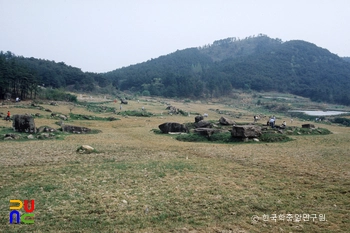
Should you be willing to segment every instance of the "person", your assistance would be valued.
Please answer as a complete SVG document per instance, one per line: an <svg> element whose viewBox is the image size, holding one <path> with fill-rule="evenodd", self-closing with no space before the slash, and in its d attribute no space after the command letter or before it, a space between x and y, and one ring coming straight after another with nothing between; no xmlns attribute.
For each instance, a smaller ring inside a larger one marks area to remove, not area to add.
<svg viewBox="0 0 350 233"><path fill-rule="evenodd" d="M9 121L10 121L10 114L11 116L10 111L7 112L7 116L6 120Z"/></svg>
<svg viewBox="0 0 350 233"><path fill-rule="evenodd" d="M269 121L269 123L272 129L273 128L274 128L275 121L274 117L271 117Z"/></svg>

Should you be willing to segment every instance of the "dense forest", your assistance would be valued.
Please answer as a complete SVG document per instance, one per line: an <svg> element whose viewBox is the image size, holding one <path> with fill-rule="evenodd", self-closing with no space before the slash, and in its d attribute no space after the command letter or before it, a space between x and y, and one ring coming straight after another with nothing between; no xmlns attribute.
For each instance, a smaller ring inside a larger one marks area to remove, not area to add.
<svg viewBox="0 0 350 233"><path fill-rule="evenodd" d="M57 63L53 61L17 56L10 52L5 52L7 53L0 52L0 99L7 97L24 99L31 98L35 98L39 90L43 88L61 88L78 91L93 91L98 87L104 87L111 85L111 81L108 80L100 74L86 72L82 72L79 68L69 66L62 62Z"/></svg>
<svg viewBox="0 0 350 233"><path fill-rule="evenodd" d="M275 91L299 95L310 98L315 101L322 101L350 105L350 57L341 58L325 49L308 42L298 40L283 42L279 39L273 39L261 34L257 36L248 37L244 39L230 38L215 41L211 44L195 48L184 49L158 58L105 73L97 73L83 72L78 68L72 67L64 63L32 58L26 58L14 55L10 52L0 52L0 99L9 94L12 98L18 97L22 99L35 98L39 88L62 88L66 90L88 92L98 91L106 93L116 90L129 91L143 95L153 95L157 96L194 98L228 96L236 89L263 91Z"/></svg>
<svg viewBox="0 0 350 233"><path fill-rule="evenodd" d="M347 58L341 58L325 49L318 47L314 44L298 40L283 42L279 39L273 39L263 35L243 39L231 38L216 41L210 45L182 50L142 63L108 72L104 76L111 80L120 90L130 90L153 95L159 95L169 97L193 97L208 96L206 97L229 95L233 89L240 89L262 91L275 91L295 94L310 98L315 101L323 101L350 105L350 94L348 90L350 86L350 63L346 62Z"/></svg>

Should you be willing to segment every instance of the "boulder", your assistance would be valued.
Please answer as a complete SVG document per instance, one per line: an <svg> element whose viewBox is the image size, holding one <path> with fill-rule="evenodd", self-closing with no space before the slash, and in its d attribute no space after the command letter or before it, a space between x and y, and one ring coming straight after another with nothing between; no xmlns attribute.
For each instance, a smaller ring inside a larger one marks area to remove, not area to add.
<svg viewBox="0 0 350 233"><path fill-rule="evenodd" d="M19 134L9 133L4 135L5 139L8 138L6 139L11 139L9 138L16 140L21 139L21 135Z"/></svg>
<svg viewBox="0 0 350 233"><path fill-rule="evenodd" d="M34 119L32 116L28 115L14 115L13 118L13 127L17 132L21 132L36 133L36 129Z"/></svg>
<svg viewBox="0 0 350 233"><path fill-rule="evenodd" d="M76 133L80 134L87 133L91 132L91 129L85 127L69 125L62 124L61 127L63 132Z"/></svg>
<svg viewBox="0 0 350 233"><path fill-rule="evenodd" d="M232 137L239 138L256 138L260 136L261 136L262 132L261 133L261 128L260 126L250 125L239 125L241 126L234 125L231 132Z"/></svg>
<svg viewBox="0 0 350 233"><path fill-rule="evenodd" d="M196 128L195 130L194 128L194 132L204 136L206 136L210 137L212 134L217 133L222 131L218 129L208 128Z"/></svg>
<svg viewBox="0 0 350 233"><path fill-rule="evenodd" d="M53 128L45 126L42 126L37 129L37 133L48 132L56 132L57 130Z"/></svg>
<svg viewBox="0 0 350 233"><path fill-rule="evenodd" d="M225 117L221 117L219 120L219 123L222 125L235 125L235 122L234 121L229 119Z"/></svg>
<svg viewBox="0 0 350 233"><path fill-rule="evenodd" d="M186 132L188 131L185 125L183 124L172 122L167 122L158 126L162 133L177 132Z"/></svg>
<svg viewBox="0 0 350 233"><path fill-rule="evenodd" d="M168 111L169 115L170 113L173 114L177 114L178 113L178 109L176 107L172 106L167 106L166 110L170 110Z"/></svg>
<svg viewBox="0 0 350 233"><path fill-rule="evenodd" d="M58 116L61 120L65 120L64 121L68 119L68 117L62 114L61 114Z"/></svg>
<svg viewBox="0 0 350 233"><path fill-rule="evenodd" d="M197 115L195 118L195 123L196 123L204 119L205 118L201 115Z"/></svg>
<svg viewBox="0 0 350 233"><path fill-rule="evenodd" d="M94 148L88 145L84 145L80 146L77 150L78 153L84 153L88 154L94 152L95 150Z"/></svg>
<svg viewBox="0 0 350 233"><path fill-rule="evenodd" d="M209 122L202 120L196 123L194 123L195 127L198 128L211 128L212 126L213 125Z"/></svg>
<svg viewBox="0 0 350 233"><path fill-rule="evenodd" d="M26 137L29 139L34 139L34 136L31 134Z"/></svg>
<svg viewBox="0 0 350 233"><path fill-rule="evenodd" d="M121 99L121 104L128 104L128 101L125 99Z"/></svg>
<svg viewBox="0 0 350 233"><path fill-rule="evenodd" d="M315 128L315 125L311 124L304 124L303 123L302 128Z"/></svg>

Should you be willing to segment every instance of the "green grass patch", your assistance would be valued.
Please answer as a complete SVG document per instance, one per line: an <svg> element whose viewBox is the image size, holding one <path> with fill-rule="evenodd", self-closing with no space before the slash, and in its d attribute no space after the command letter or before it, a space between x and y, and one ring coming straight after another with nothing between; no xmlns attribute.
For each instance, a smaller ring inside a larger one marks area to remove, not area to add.
<svg viewBox="0 0 350 233"><path fill-rule="evenodd" d="M118 112L117 115L128 116L145 117L150 117L154 115L154 114L150 113L152 112L143 111L131 110L126 110L128 111Z"/></svg>
<svg viewBox="0 0 350 233"><path fill-rule="evenodd" d="M201 135L196 133L182 134L176 136L176 139L180 141L189 142L204 142L223 143L233 143L242 142L242 140L237 138L234 138L232 137L230 132L226 132L222 133L215 133L213 134L209 137Z"/></svg>
<svg viewBox="0 0 350 233"><path fill-rule="evenodd" d="M109 121L120 120L119 118L111 117L100 117L92 115L76 114L70 113L69 115L69 119L72 120L88 120L105 121Z"/></svg>

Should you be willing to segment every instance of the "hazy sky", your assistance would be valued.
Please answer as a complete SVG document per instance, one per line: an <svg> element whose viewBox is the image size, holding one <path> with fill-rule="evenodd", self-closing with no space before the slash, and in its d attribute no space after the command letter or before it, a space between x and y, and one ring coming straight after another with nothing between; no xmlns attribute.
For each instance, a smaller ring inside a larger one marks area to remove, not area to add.
<svg viewBox="0 0 350 233"><path fill-rule="evenodd" d="M133 64L142 62L186 48L200 46L211 43L216 40L232 37L243 38L261 33L273 38L279 38L285 41L296 39L304 40L315 44L341 56L350 56L350 0L158 0L23 0L0 0L0 51L10 51L17 55L39 58L60 62L92 72L105 72Z"/></svg>

